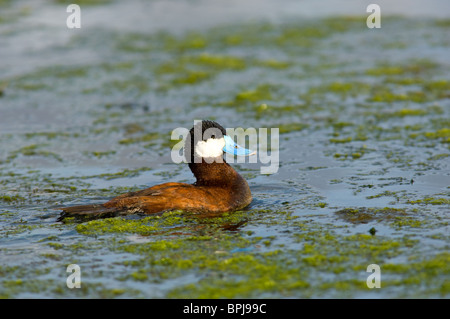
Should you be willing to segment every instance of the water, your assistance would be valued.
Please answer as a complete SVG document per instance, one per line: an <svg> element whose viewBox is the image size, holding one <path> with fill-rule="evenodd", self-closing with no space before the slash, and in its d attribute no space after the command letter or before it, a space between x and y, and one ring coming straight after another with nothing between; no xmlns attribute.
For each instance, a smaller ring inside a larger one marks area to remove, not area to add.
<svg viewBox="0 0 450 319"><path fill-rule="evenodd" d="M0 274L0 296L7 298L175 298L194 297L309 298L340 297L359 298L448 297L449 129L449 76L448 5L443 1L405 6L382 1L382 29L367 29L365 7L356 1L343 4L331 1L319 6L312 1L259 2L255 3L186 1L157 2L135 1L124 3L110 1L97 5L82 2L82 29L67 30L65 6L56 2L36 1L0 2ZM213 219L178 212L151 217L135 216L81 223L57 223L60 206L104 202L115 195L169 181L194 182L186 165L172 163L169 153L171 147L170 132L177 127L191 128L195 119L212 118L226 127L279 128L279 171L271 175L260 175L261 163L233 164L249 182L254 199L249 209ZM381 266L383 289L368 290L366 266L374 262ZM67 289L67 265L76 263L82 268L82 289Z"/></svg>

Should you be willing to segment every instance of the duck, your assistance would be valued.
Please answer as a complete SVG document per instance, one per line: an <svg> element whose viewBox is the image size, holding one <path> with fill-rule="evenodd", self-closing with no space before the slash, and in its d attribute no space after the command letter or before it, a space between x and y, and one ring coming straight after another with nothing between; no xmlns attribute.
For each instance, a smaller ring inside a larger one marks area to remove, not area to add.
<svg viewBox="0 0 450 319"><path fill-rule="evenodd" d="M149 188L120 195L104 203L62 207L58 220L61 221L68 217L83 218L92 218L113 217L122 215L139 214L146 215L178 210L188 212L212 215L241 210L249 206L252 201L252 195L247 181L231 166L225 161L224 154L228 153L238 156L250 156L257 153L235 143L222 126L215 121L203 120L194 124L184 142L184 158L196 180L193 184L177 182L170 182L153 186Z"/></svg>

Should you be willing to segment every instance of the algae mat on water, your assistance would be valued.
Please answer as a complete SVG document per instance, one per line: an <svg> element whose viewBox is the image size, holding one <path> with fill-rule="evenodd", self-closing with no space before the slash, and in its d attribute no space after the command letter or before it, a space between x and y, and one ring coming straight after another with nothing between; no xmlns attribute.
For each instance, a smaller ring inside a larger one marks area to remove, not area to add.
<svg viewBox="0 0 450 319"><path fill-rule="evenodd" d="M383 17L383 29L369 31L364 25L365 17L339 17L309 21L287 21L281 24L260 22L225 25L178 35L167 32L143 33L108 30L75 34L68 45L48 48L69 55L83 47L98 52L104 60L89 59L76 65L55 65L0 79L1 127L0 134L0 296L6 298L38 297L129 298L208 298L449 297L449 166L450 98L448 20ZM177 141L170 140L170 132L177 127L190 127L197 118L213 118L227 127L279 127L280 170L274 175L260 175L260 164L233 164L249 182L255 200L246 211L208 217L173 211L155 216L135 216L87 221L56 222L58 206L102 202L119 194L168 181L194 181L186 166L172 163L166 154ZM81 266L81 289L69 289L66 284L68 264ZM366 282L370 263L381 268L381 289L369 289Z"/></svg>

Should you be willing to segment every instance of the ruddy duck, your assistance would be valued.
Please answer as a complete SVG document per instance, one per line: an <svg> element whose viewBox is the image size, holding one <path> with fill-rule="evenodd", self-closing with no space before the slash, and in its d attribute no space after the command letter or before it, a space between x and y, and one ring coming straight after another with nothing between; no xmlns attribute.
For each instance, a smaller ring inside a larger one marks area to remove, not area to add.
<svg viewBox="0 0 450 319"><path fill-rule="evenodd" d="M92 218L117 216L137 213L150 214L173 210L181 210L189 212L215 214L243 209L251 203L252 197L247 181L234 170L223 158L224 152L244 156L252 155L255 153L234 143L233 139L226 135L225 129L215 121L204 120L194 125L186 139L184 147L185 158L196 179L195 184L179 183L171 182L158 185L139 191L127 193L116 197L103 204L83 205L63 208L59 221L67 217L85 217Z"/></svg>

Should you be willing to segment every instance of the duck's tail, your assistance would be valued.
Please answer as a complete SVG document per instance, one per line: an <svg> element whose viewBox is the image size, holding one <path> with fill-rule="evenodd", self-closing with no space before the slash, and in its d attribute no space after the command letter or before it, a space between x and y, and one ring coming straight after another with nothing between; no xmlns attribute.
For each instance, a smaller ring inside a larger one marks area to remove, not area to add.
<svg viewBox="0 0 450 319"><path fill-rule="evenodd" d="M62 221L66 218L74 217L72 218L87 220L100 218L113 217L120 215L122 215L122 210L115 207L106 207L100 204L92 204L90 205L83 205L68 207L58 208L62 211L57 221Z"/></svg>

